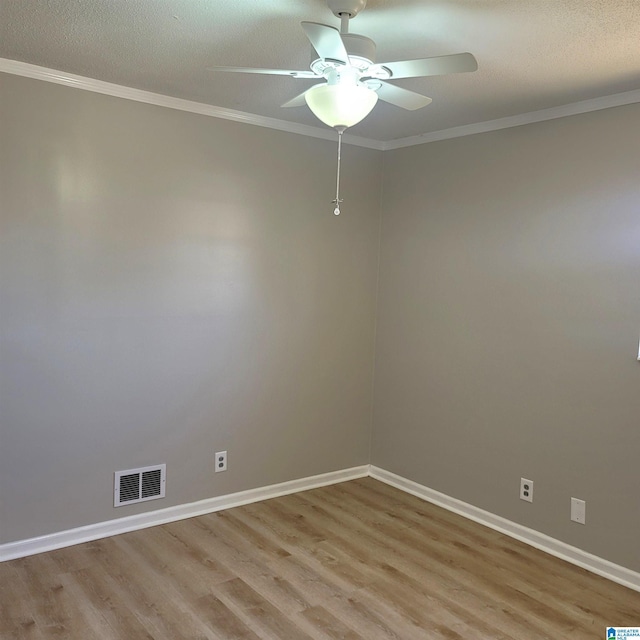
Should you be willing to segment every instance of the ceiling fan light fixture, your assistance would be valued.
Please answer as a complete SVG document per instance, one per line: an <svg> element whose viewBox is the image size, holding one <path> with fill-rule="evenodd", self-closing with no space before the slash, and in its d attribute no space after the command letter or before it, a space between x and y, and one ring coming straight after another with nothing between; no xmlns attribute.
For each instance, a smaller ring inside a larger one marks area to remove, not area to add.
<svg viewBox="0 0 640 640"><path fill-rule="evenodd" d="M378 99L378 95L374 90L359 84L326 84L313 87L305 93L305 101L315 116L328 126L334 128L348 128L362 121L373 109Z"/></svg>

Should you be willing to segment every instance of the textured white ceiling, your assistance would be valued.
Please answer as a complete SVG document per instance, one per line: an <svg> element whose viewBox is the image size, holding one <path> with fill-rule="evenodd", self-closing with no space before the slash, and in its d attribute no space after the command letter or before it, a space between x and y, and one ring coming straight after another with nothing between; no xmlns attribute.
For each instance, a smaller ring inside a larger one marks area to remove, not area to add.
<svg viewBox="0 0 640 640"><path fill-rule="evenodd" d="M640 0L369 0L366 9L351 22L350 31L372 37L378 45L378 62L417 58L469 51L476 56L480 69L474 73L395 81L399 85L433 97L432 105L411 113L379 101L372 114L350 132L382 142L528 112L640 88ZM308 69L312 49L300 26L302 19L340 26L322 0L0 0L0 57L16 60L140 89L303 124L322 126L305 106L284 110L278 106L314 83L286 77L214 73L206 68L215 65Z"/></svg>

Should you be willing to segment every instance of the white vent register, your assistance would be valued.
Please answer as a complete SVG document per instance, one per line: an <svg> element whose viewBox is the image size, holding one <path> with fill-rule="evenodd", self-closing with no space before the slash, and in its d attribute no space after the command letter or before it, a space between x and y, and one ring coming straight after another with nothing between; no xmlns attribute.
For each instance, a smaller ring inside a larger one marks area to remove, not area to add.
<svg viewBox="0 0 640 640"><path fill-rule="evenodd" d="M166 464L115 472L114 491L114 507L146 501L165 497Z"/></svg>

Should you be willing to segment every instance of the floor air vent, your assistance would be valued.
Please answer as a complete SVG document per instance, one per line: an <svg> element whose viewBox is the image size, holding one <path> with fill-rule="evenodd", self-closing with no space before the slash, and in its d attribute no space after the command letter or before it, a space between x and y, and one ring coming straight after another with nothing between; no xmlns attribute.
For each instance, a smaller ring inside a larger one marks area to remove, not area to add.
<svg viewBox="0 0 640 640"><path fill-rule="evenodd" d="M165 497L166 464L115 472L114 493L114 507L161 498Z"/></svg>

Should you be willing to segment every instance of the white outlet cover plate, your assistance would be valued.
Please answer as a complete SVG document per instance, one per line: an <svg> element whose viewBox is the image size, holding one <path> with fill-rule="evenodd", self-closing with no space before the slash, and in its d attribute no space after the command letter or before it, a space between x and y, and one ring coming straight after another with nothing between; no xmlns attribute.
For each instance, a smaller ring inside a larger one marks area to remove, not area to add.
<svg viewBox="0 0 640 640"><path fill-rule="evenodd" d="M521 477L520 492L520 499L529 502L533 502L533 481ZM527 488L525 488L525 484Z"/></svg>
<svg viewBox="0 0 640 640"><path fill-rule="evenodd" d="M227 451L215 452L215 472L222 472L227 470Z"/></svg>

